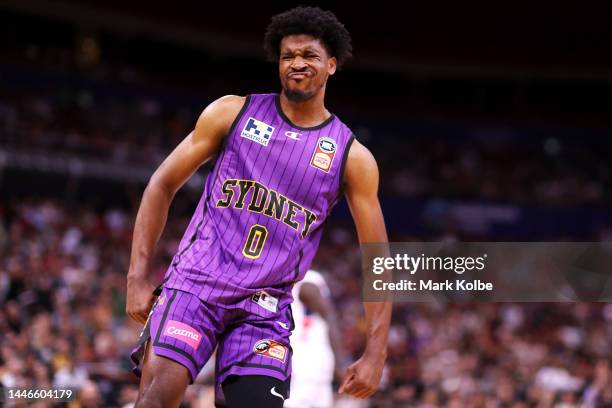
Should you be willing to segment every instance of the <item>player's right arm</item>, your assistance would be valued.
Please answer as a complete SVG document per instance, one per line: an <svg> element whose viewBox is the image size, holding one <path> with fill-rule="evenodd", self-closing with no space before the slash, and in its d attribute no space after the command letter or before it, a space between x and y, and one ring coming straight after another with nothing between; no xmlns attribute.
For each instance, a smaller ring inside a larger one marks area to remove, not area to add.
<svg viewBox="0 0 612 408"><path fill-rule="evenodd" d="M127 277L127 290L126 313L133 319L144 324L153 302L152 292L155 287L146 279L154 250L165 226L170 205L175 194L202 164L208 160L218 151L232 124L245 103L245 98L237 96L225 96L215 101L205 108L198 120L194 129L159 166L150 179L143 195L136 219L134 228L129 269Z"/></svg>

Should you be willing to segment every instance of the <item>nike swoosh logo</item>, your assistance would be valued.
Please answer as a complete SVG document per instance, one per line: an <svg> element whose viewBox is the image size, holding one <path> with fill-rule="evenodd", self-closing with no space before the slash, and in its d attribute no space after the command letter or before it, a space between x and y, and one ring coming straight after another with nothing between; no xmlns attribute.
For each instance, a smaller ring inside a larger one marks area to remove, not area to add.
<svg viewBox="0 0 612 408"><path fill-rule="evenodd" d="M275 391L275 387L273 387L270 391L272 395L273 395L280 398L284 401L285 400L284 396Z"/></svg>

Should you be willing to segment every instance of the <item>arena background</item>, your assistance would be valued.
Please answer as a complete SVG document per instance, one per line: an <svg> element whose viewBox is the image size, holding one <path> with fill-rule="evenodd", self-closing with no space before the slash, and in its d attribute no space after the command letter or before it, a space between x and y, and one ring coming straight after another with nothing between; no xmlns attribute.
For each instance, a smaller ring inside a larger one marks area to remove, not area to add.
<svg viewBox="0 0 612 408"><path fill-rule="evenodd" d="M263 60L262 37L269 17L296 4L241 3L214 4L192 3L1 1L0 13L0 382L6 386L73 386L80 390L73 407L119 407L133 403L138 383L129 371L128 354L141 328L124 316L125 284L133 220L146 181L158 163L191 130L201 109L221 95L279 91L276 66ZM520 4L508 2L462 4L345 4L328 2L322 5L336 13L353 35L355 58L328 84L327 107L353 128L358 139L374 152L381 168L381 202L392 241L456 239L474 241L608 241L612 239L611 185L612 179L612 33L610 26L611 6ZM537 407L612 406L610 359L612 344L612 305L600 303L480 303L395 304L383 389L367 402L338 398L338 407L419 407L448 406ZM341 320L345 351L357 358L364 346L364 321L358 293L359 253L349 212L344 203L333 211L315 266L327 275ZM156 259L152 280L161 278L200 195L205 166L176 197ZM206 375L186 393L185 406L206 407L211 391Z"/></svg>

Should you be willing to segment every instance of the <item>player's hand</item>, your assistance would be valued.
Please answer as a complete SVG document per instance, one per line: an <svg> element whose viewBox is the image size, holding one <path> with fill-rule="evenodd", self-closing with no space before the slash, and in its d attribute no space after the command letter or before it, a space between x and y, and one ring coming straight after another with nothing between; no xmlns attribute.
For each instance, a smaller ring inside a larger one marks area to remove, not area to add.
<svg viewBox="0 0 612 408"><path fill-rule="evenodd" d="M339 389L339 393L344 393L355 397L364 399L369 397L377 391L381 378L385 360L385 356L376 356L364 354L361 358L350 366L348 368L343 381Z"/></svg>
<svg viewBox="0 0 612 408"><path fill-rule="evenodd" d="M153 293L155 286L150 283L147 279L132 278L128 278L127 290L126 311L127 315L134 320L142 324L146 322L149 312L152 307L155 300Z"/></svg>

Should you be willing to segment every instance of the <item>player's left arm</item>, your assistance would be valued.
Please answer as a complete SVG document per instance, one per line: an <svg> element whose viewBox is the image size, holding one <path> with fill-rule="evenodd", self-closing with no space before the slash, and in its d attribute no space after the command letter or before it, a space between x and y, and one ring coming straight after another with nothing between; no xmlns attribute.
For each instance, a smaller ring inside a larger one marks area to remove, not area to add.
<svg viewBox="0 0 612 408"><path fill-rule="evenodd" d="M360 244L373 243L387 243L388 239L383 216L378 196L379 177L378 166L373 156L368 149L358 142L354 141L348 154L344 177L346 196L353 219L355 223ZM339 391L360 398L366 398L375 393L378 388L387 355L387 341L391 317L392 306L390 302L363 302L367 326L367 339L366 348L361 358L349 367Z"/></svg>

